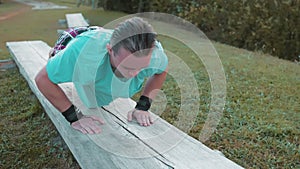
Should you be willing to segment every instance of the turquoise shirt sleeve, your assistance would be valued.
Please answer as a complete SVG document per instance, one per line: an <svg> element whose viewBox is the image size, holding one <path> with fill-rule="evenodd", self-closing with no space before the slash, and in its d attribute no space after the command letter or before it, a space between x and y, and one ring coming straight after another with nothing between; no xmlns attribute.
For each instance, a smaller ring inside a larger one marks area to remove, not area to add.
<svg viewBox="0 0 300 169"><path fill-rule="evenodd" d="M165 71L168 65L168 58L164 51L164 50L160 42L156 41L155 46L156 46L156 50L155 48L153 56L155 59L156 60L152 63L150 63L150 67L152 65L158 64L156 66L157 72L154 74L160 74ZM155 62L157 63L154 63Z"/></svg>

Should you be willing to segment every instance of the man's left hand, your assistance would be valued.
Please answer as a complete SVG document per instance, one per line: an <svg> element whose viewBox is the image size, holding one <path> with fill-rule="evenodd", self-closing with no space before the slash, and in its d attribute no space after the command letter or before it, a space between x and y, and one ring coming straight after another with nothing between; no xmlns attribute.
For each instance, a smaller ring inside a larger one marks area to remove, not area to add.
<svg viewBox="0 0 300 169"><path fill-rule="evenodd" d="M140 110L134 109L130 111L129 111L127 116L128 120L128 121L132 121L133 118L135 118L140 125L143 126L149 126L154 123L153 122L149 112L147 111Z"/></svg>

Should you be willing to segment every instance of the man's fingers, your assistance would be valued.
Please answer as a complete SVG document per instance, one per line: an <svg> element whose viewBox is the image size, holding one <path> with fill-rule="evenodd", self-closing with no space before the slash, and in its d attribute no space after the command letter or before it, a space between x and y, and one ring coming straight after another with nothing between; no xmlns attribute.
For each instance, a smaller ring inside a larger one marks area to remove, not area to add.
<svg viewBox="0 0 300 169"><path fill-rule="evenodd" d="M70 125L75 129L78 130L81 130L82 127L80 125L78 121L74 122Z"/></svg>
<svg viewBox="0 0 300 169"><path fill-rule="evenodd" d="M145 115L144 119L143 120L143 126L150 126L151 124L150 120L150 116Z"/></svg>
<svg viewBox="0 0 300 169"><path fill-rule="evenodd" d="M151 116L149 116L149 120L150 124L153 124L153 120Z"/></svg>
<svg viewBox="0 0 300 169"><path fill-rule="evenodd" d="M104 124L104 121L100 118L96 116L84 116L84 117L77 121L71 124L73 128L85 134L97 134L101 132L101 129L98 124L94 122L97 121L101 124Z"/></svg>
<svg viewBox="0 0 300 169"><path fill-rule="evenodd" d="M146 115L140 115L138 119L139 124L142 126L148 126L149 125L148 116Z"/></svg>
<svg viewBox="0 0 300 169"><path fill-rule="evenodd" d="M80 131L84 134L88 134L88 131L84 128L80 128L79 131Z"/></svg>
<svg viewBox="0 0 300 169"><path fill-rule="evenodd" d="M83 134L87 134L87 131L85 130L86 129L81 126L79 121L77 121L71 124L71 125L74 129L79 131L83 133Z"/></svg>
<svg viewBox="0 0 300 169"><path fill-rule="evenodd" d="M99 122L101 124L105 124L105 123L100 117L96 116L88 116L90 117L94 120Z"/></svg>
<svg viewBox="0 0 300 169"><path fill-rule="evenodd" d="M132 121L132 118L134 110L132 111L132 110L127 113L127 117L128 121Z"/></svg>
<svg viewBox="0 0 300 169"><path fill-rule="evenodd" d="M149 112L145 111L138 110L134 110L129 112L128 113L128 121L131 121L133 117L136 119L138 124L142 126L150 126L153 122Z"/></svg>
<svg viewBox="0 0 300 169"><path fill-rule="evenodd" d="M147 124L147 118L144 114L142 117L142 121L141 119L142 123L141 125L146 126Z"/></svg>
<svg viewBox="0 0 300 169"><path fill-rule="evenodd" d="M143 122L142 115L140 115L140 114L136 112L134 115L134 117L135 117L137 122L138 122L141 126Z"/></svg>
<svg viewBox="0 0 300 169"><path fill-rule="evenodd" d="M146 126L150 126L151 124L150 125L150 121L149 117L150 119L149 115L147 118L146 116Z"/></svg>
<svg viewBox="0 0 300 169"><path fill-rule="evenodd" d="M97 123L92 122L88 124L90 125L86 127L89 127L91 129L91 133L89 132L91 134L97 134L101 132L101 127L100 129L99 125L95 124ZM98 121L102 124L104 124L104 121L103 120L99 118L99 119L96 120Z"/></svg>
<svg viewBox="0 0 300 169"><path fill-rule="evenodd" d="M83 128L85 129L88 134L94 134L94 132L91 128L90 126L84 126Z"/></svg>
<svg viewBox="0 0 300 169"><path fill-rule="evenodd" d="M93 128L94 133L97 134L101 133L101 128L97 126L96 128Z"/></svg>

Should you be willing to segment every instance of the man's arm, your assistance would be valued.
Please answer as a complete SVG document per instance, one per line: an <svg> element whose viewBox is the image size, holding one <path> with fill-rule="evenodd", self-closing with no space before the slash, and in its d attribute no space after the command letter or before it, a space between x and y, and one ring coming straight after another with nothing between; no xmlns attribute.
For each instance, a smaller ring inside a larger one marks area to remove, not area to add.
<svg viewBox="0 0 300 169"><path fill-rule="evenodd" d="M37 75L35 79L38 88L41 92L51 103L54 107L58 109L61 113L68 111L73 106L71 102L61 88L56 84L50 81L45 66ZM101 132L101 130L99 126L98 126L96 122L99 122L100 124L104 124L103 120L96 116L84 116L77 121L76 121L71 124L73 128L80 131L85 134L89 133L90 134L96 134ZM75 112L70 112L72 113L76 113L75 110L71 110Z"/></svg>
<svg viewBox="0 0 300 169"><path fill-rule="evenodd" d="M162 86L166 78L167 74L167 69L169 68L166 68L166 70L160 74L156 74L149 78L146 83L142 93L142 95L146 96L153 100L153 98L154 100L157 93L157 90L154 89L161 89Z"/></svg>
<svg viewBox="0 0 300 169"><path fill-rule="evenodd" d="M67 110L72 104L63 91L58 85L51 82L48 76L46 69L46 67L44 67L37 75L35 78L35 82L36 82L38 88L45 97L50 101L53 106L61 112L63 112Z"/></svg>

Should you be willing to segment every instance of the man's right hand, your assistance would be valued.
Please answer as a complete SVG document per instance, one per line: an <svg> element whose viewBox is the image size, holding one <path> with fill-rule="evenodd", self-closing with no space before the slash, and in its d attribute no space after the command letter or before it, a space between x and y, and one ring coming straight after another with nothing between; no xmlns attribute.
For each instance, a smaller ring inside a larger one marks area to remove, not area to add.
<svg viewBox="0 0 300 169"><path fill-rule="evenodd" d="M78 130L83 133L86 134L99 134L101 132L101 128L100 128L99 124L102 125L104 124L104 121L100 118L96 116L84 116L77 121L72 123L71 125L74 129Z"/></svg>

